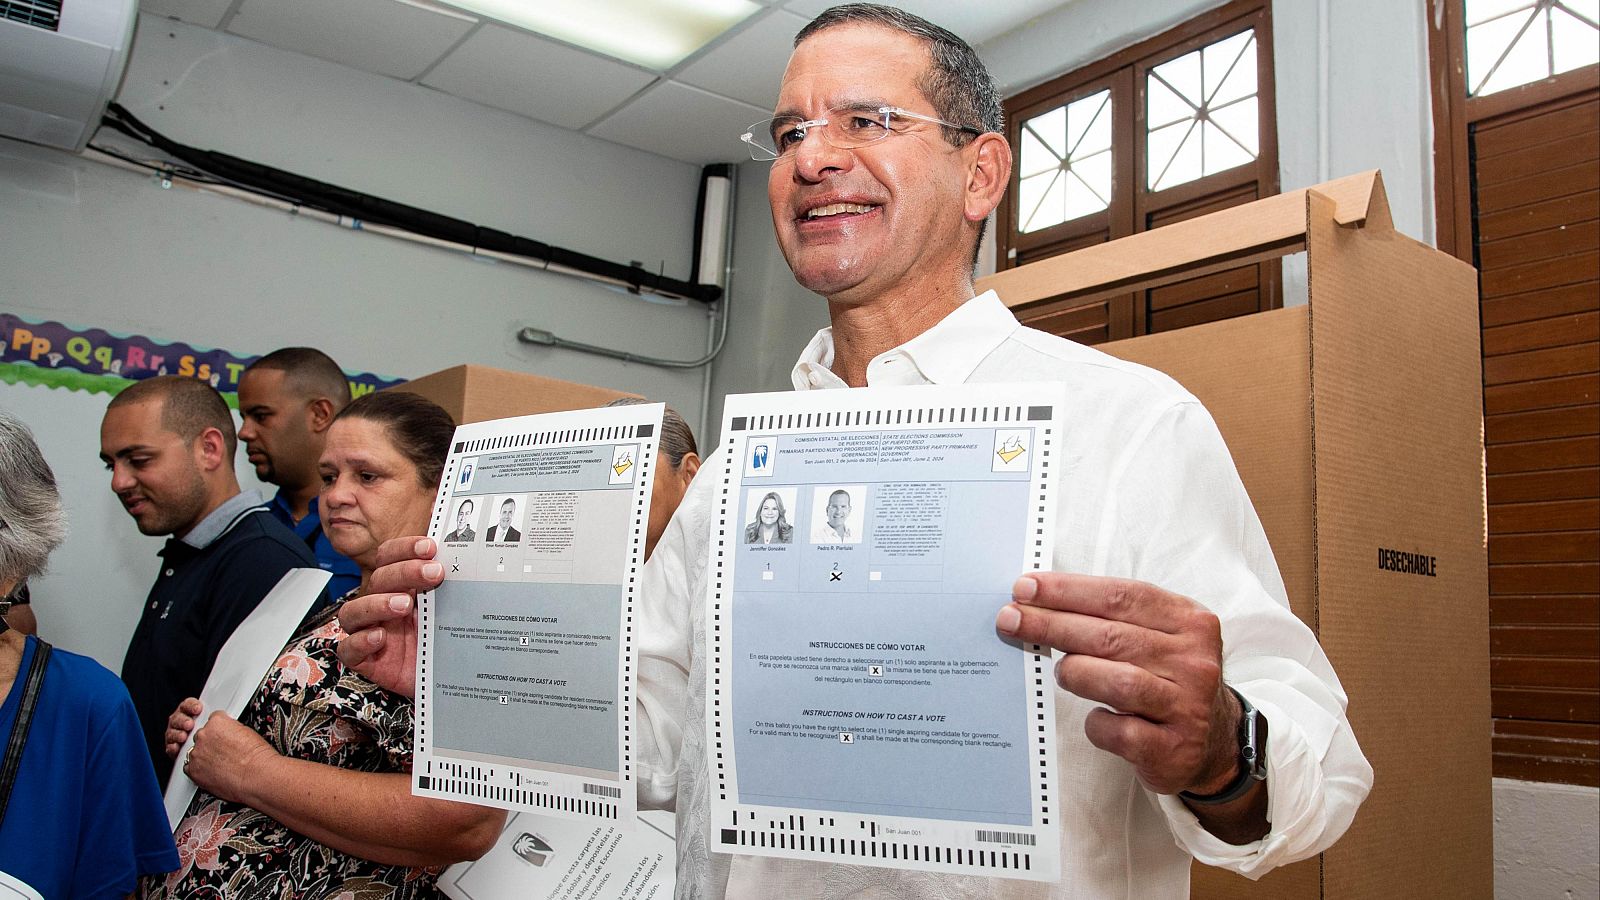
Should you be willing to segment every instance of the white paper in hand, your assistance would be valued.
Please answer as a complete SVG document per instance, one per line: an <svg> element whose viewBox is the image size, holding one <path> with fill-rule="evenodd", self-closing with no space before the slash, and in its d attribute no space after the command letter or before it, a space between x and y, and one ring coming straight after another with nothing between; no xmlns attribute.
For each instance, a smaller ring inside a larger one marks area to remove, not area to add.
<svg viewBox="0 0 1600 900"><path fill-rule="evenodd" d="M176 831L197 789L197 785L183 772L196 734L214 712L221 709L237 719L261 681L330 579L331 573L319 569L301 568L289 571L235 630L222 647L200 696L204 710L179 754L165 794L165 804L171 828Z"/></svg>

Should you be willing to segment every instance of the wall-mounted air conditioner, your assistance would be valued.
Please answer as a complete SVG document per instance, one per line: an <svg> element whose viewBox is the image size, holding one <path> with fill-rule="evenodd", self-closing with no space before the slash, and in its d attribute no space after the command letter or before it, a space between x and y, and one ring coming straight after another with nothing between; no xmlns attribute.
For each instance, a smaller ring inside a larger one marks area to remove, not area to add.
<svg viewBox="0 0 1600 900"><path fill-rule="evenodd" d="M119 86L127 61L137 10L137 0L0 0L0 135L77 152L83 148L98 125L106 105Z"/></svg>

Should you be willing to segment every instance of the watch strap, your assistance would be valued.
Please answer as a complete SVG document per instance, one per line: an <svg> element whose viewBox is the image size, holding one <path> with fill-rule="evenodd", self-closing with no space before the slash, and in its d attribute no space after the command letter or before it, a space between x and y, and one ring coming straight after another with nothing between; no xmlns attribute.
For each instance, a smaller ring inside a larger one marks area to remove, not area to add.
<svg viewBox="0 0 1600 900"><path fill-rule="evenodd" d="M1238 771L1234 779L1220 791L1210 794L1198 794L1184 790L1178 795L1186 802L1199 805L1219 805L1229 803L1240 798L1250 791L1256 782L1266 778L1264 741L1258 741L1258 736L1264 737L1264 732L1258 728L1259 712L1235 689L1229 684L1228 689L1240 703L1241 715L1238 736Z"/></svg>

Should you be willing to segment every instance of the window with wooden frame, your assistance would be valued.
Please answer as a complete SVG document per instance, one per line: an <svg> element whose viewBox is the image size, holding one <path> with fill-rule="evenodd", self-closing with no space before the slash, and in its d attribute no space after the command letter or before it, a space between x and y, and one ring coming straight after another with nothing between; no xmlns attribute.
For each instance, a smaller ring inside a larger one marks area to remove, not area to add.
<svg viewBox="0 0 1600 900"><path fill-rule="evenodd" d="M1002 270L1276 194L1279 188L1268 0L1238 0L1126 50L1017 95L1005 103L1008 133L1016 158L1012 184L999 212L997 269ZM1089 302L1046 300L1015 311L1025 324L1089 344L1169 330L1281 306L1280 263L1273 260L1126 296Z"/></svg>

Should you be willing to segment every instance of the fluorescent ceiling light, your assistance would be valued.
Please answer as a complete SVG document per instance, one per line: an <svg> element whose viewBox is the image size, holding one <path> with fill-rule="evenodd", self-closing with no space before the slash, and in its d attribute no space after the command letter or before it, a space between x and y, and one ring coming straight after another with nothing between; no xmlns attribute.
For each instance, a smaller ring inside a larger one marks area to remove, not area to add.
<svg viewBox="0 0 1600 900"><path fill-rule="evenodd" d="M762 7L749 0L445 0L449 5L658 71L668 69Z"/></svg>

